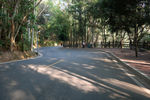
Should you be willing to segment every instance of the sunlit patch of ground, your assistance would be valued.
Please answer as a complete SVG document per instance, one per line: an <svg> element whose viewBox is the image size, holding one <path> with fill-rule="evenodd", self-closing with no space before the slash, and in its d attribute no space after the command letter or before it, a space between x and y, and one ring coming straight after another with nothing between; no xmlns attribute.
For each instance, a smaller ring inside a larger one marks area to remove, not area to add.
<svg viewBox="0 0 150 100"><path fill-rule="evenodd" d="M107 93L111 91L114 91L114 93L109 95L110 98L118 98L116 97L122 98L129 97L130 95L122 91L107 85L100 82L98 82L84 76L79 75L75 73L71 72L70 71L55 67L56 66L46 66L40 65L36 66L34 65L30 65L27 67L39 73L44 75L48 75L51 80L59 80L60 82L65 83L78 89L84 92L85 93L92 92ZM99 80L103 82L105 82L116 87L129 91L130 91L134 93L145 96L149 98L150 98L150 90L143 87L140 87L136 85L122 81L116 79L110 78L105 78L95 77ZM83 66L86 66L84 63Z"/></svg>
<svg viewBox="0 0 150 100"><path fill-rule="evenodd" d="M27 93L21 90L12 90L14 91L10 92L11 100L36 100L32 94L31 93Z"/></svg>
<svg viewBox="0 0 150 100"><path fill-rule="evenodd" d="M81 79L77 77L76 77L64 72L51 67L42 66L38 66L30 65L28 67L42 74L48 75L52 81L53 80L56 79L61 81L62 82L66 83L70 85L79 89L80 90L84 91L84 92L99 91L99 88L95 86L89 82Z"/></svg>
<svg viewBox="0 0 150 100"><path fill-rule="evenodd" d="M82 64L83 67L87 69L95 69L97 67L90 65L86 64Z"/></svg>
<svg viewBox="0 0 150 100"><path fill-rule="evenodd" d="M143 87L141 87L125 82L115 79L110 78L106 79L99 79L102 80L115 86L125 89L130 91L134 91L135 93L140 94L142 95L150 98L150 90ZM145 91L147 92L142 92Z"/></svg>
<svg viewBox="0 0 150 100"><path fill-rule="evenodd" d="M90 58L88 59L100 61L111 63L112 63L112 60L111 60L107 58Z"/></svg>
<svg viewBox="0 0 150 100"><path fill-rule="evenodd" d="M96 78L101 81L105 82L109 84L123 89L131 91L140 95L146 96L146 97L150 98L150 89L144 88L146 87L141 87L137 85L136 85L126 82L116 79L110 78L102 78L97 76L93 74L88 73L90 74L90 75ZM100 83L97 84L100 84L105 87L112 90L113 91L120 93L124 95L129 96L129 95L124 92L120 91L116 89ZM133 77L133 75L129 75L132 77Z"/></svg>

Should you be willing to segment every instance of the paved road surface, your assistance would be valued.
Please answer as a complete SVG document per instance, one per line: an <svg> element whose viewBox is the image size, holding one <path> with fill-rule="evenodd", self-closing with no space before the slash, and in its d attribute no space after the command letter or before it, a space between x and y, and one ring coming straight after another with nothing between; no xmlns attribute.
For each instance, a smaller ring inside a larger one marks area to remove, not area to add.
<svg viewBox="0 0 150 100"><path fill-rule="evenodd" d="M143 87L137 84L136 80L134 80L134 75L125 71L115 60L103 52L101 52L97 49L67 49L59 47L48 47L44 48L41 48L40 51L43 55L42 57L36 59L32 59L24 61L15 62L7 64L0 64L0 100L150 100L150 90Z"/></svg>

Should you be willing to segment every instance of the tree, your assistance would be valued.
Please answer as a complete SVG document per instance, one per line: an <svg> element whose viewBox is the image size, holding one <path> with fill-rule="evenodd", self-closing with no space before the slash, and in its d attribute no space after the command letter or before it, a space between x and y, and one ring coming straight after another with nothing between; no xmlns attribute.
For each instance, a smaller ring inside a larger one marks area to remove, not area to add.
<svg viewBox="0 0 150 100"><path fill-rule="evenodd" d="M35 5L36 6L33 6L34 4L34 0L1 0L0 2L0 6L1 14L0 21L2 28L0 29L0 33L1 37L0 37L3 42L8 41L10 42L9 47L10 51L11 51L15 50L17 46L16 44L16 38L18 38L17 40L18 40L17 42L21 40L22 34L25 33L22 29L24 29L21 27L26 27L27 29L27 22L29 18L34 18L31 20L35 20L33 19L35 18L30 16L34 16L32 13L34 9L34 8L38 6L42 0L35 0L38 2Z"/></svg>
<svg viewBox="0 0 150 100"><path fill-rule="evenodd" d="M145 32L148 31L149 24L148 24L147 20L149 16L150 6L149 8L149 3L150 1L146 0L112 0L100 0L96 5L98 11L100 11L102 15L100 16L101 18L106 20L106 23L113 32L124 31L128 33L129 34L133 33L133 40L135 51L136 58L138 55L138 43L143 37Z"/></svg>
<svg viewBox="0 0 150 100"><path fill-rule="evenodd" d="M68 14L62 9L57 5L53 4L53 2L49 1L46 3L42 3L39 7L38 9L40 9L39 12L40 14L41 12L40 16L38 16L37 24L41 26L42 27L40 35L40 43L43 44L45 40L46 41L49 42L53 41L57 42L62 41L67 41L69 40L70 26L70 22ZM46 10L41 10L44 9Z"/></svg>

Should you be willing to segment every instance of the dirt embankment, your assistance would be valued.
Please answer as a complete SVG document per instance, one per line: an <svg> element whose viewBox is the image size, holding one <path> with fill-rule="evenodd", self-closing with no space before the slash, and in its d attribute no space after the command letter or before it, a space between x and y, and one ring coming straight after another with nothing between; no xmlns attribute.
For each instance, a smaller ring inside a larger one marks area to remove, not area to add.
<svg viewBox="0 0 150 100"><path fill-rule="evenodd" d="M5 62L16 60L20 60L27 59L32 57L36 57L38 55L34 52L28 51L23 52L19 51L10 52L8 51L0 51L0 63Z"/></svg>

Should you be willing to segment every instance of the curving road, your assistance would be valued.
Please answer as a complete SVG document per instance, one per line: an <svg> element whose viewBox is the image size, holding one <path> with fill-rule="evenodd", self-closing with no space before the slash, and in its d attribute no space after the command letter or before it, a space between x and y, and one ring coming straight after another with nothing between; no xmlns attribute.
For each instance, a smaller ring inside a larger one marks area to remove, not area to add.
<svg viewBox="0 0 150 100"><path fill-rule="evenodd" d="M22 61L15 62L4 64L0 64L0 100L150 100L150 90L144 87L135 79L135 75L125 70L123 66L118 64L114 59L105 53L100 51L97 49L70 49L58 47L47 47L39 49L43 56L38 58Z"/></svg>

